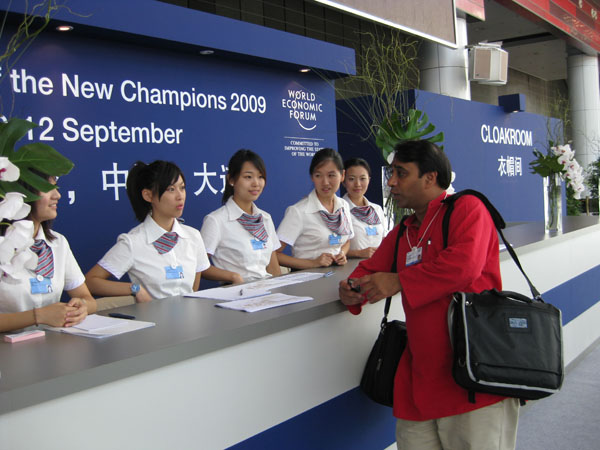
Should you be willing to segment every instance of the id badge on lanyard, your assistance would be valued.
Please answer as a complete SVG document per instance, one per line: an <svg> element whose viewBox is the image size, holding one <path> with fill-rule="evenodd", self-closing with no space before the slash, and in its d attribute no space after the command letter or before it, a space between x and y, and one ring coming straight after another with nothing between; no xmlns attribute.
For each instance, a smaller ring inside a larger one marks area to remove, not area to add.
<svg viewBox="0 0 600 450"><path fill-rule="evenodd" d="M173 264L169 266L165 266L165 271L166 279L183 279L184 277L183 269L181 265L177 265Z"/></svg>
<svg viewBox="0 0 600 450"><path fill-rule="evenodd" d="M377 228L374 226L367 226L366 228L366 232L367 236L375 236L379 233L377 233Z"/></svg>
<svg viewBox="0 0 600 450"><path fill-rule="evenodd" d="M413 247L406 255L406 266L411 266L420 262L421 262L422 258L422 248L418 247Z"/></svg>
<svg viewBox="0 0 600 450"><path fill-rule="evenodd" d="M341 243L341 236L334 233L334 234L329 235L329 245L334 246L332 245L337 245Z"/></svg>
<svg viewBox="0 0 600 450"><path fill-rule="evenodd" d="M30 278L31 294L44 294L53 292L51 278L45 277L39 275L34 278Z"/></svg>
<svg viewBox="0 0 600 450"><path fill-rule="evenodd" d="M250 240L253 250L261 250L266 248L266 242L259 240L254 238Z"/></svg>

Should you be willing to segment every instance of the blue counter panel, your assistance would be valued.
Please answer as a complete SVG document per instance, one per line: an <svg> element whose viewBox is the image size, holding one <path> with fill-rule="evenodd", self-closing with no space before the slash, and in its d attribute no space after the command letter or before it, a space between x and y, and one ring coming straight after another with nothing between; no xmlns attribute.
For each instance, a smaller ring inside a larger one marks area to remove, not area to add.
<svg viewBox="0 0 600 450"><path fill-rule="evenodd" d="M542 294L544 301L552 304L562 311L563 326L567 324L600 301L600 265L599 265L564 283Z"/></svg>
<svg viewBox="0 0 600 450"><path fill-rule="evenodd" d="M349 450L384 449L395 442L395 428L396 420L393 416L391 408L379 405L367 398L359 388L355 388L272 428L230 447L230 450L279 450L283 448L290 450L323 449L344 449Z"/></svg>

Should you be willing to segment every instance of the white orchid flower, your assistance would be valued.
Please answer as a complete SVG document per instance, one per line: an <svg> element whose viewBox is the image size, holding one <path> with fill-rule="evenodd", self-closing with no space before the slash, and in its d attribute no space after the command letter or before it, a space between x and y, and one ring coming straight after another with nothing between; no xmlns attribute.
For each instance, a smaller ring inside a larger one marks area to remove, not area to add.
<svg viewBox="0 0 600 450"><path fill-rule="evenodd" d="M11 163L7 157L0 157L0 181L8 181L10 182L18 180L20 175L20 171L18 167Z"/></svg>
<svg viewBox="0 0 600 450"><path fill-rule="evenodd" d="M447 195L451 195L455 193L455 189L452 184L455 180L456 176L456 172L452 171L451 176L451 182L449 186L446 190Z"/></svg>
<svg viewBox="0 0 600 450"><path fill-rule="evenodd" d="M32 221L24 220L20 220L10 225L7 229L3 238L0 242L0 265L10 264L16 254L20 253L24 250L28 250L31 245L33 245L33 232L34 226Z"/></svg>
<svg viewBox="0 0 600 450"><path fill-rule="evenodd" d="M565 166L570 163L571 158L569 155L565 154L560 154L560 155L558 158L558 162L564 166Z"/></svg>
<svg viewBox="0 0 600 450"><path fill-rule="evenodd" d="M30 270L36 270L38 258L29 248L16 254L10 262L5 264L0 264L0 271L2 275L1 282L5 282L11 284L19 283L30 276Z"/></svg>
<svg viewBox="0 0 600 450"><path fill-rule="evenodd" d="M572 157L574 156L574 151L571 149L569 144L565 144L567 145L560 145L556 147L551 147L551 149L555 155L566 155Z"/></svg>
<svg viewBox="0 0 600 450"><path fill-rule="evenodd" d="M11 220L17 220L25 218L30 213L31 207L29 204L24 203L25 195L17 192L9 192L5 194L5 198L0 203L0 220L6 219Z"/></svg>

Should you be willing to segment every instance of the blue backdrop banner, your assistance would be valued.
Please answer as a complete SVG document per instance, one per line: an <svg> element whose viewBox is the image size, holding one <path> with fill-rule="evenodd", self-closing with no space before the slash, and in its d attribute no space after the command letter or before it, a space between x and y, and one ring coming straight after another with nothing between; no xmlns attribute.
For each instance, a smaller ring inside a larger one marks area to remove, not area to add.
<svg viewBox="0 0 600 450"><path fill-rule="evenodd" d="M464 100L423 91L407 91L408 104L427 114L431 123L435 125L435 132L444 132L444 150L450 159L456 178L453 184L456 191L469 188L483 192L499 210L506 221L544 221L542 179L539 175L530 173L529 163L534 159L533 150L538 149L545 153L552 135L560 129L560 121L536 114L521 112L508 113L498 106ZM384 161L373 139L366 139L356 115L346 102L340 101L338 105L338 126L340 151L344 157L362 156L367 159L373 167L374 177L368 193L369 198L378 203L382 202L380 168ZM366 104L364 99L355 103L355 107Z"/></svg>
<svg viewBox="0 0 600 450"><path fill-rule="evenodd" d="M278 225L286 206L297 201L311 189L308 169L311 157L319 147L337 147L334 92L328 83L316 75L216 58L110 41L48 32L38 39L4 78L0 89L3 116L27 118L40 125L21 142L40 141L51 145L75 162L75 170L59 181L62 195L56 229L66 235L83 270L88 270L114 243L118 234L127 231L136 224L125 190L127 172L135 161L171 160L182 168L187 182L186 224L200 229L204 215L220 206L229 157L239 148L249 148L260 154L267 164L268 183L257 205L272 214Z"/></svg>

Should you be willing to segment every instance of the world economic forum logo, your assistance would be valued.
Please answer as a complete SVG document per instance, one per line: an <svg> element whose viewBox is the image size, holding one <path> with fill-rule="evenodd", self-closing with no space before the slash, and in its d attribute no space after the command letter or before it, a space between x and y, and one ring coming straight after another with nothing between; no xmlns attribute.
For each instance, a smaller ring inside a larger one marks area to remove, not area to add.
<svg viewBox="0 0 600 450"><path fill-rule="evenodd" d="M323 112L323 104L318 102L314 93L301 89L287 89L287 97L282 98L282 108L288 111L289 118L296 121L301 128L307 131L312 131L317 127L318 115Z"/></svg>

